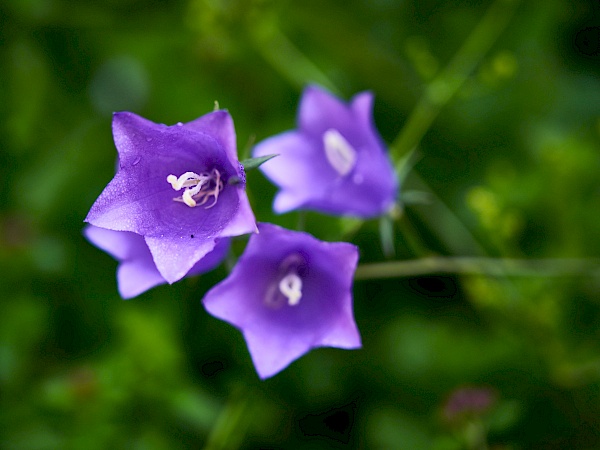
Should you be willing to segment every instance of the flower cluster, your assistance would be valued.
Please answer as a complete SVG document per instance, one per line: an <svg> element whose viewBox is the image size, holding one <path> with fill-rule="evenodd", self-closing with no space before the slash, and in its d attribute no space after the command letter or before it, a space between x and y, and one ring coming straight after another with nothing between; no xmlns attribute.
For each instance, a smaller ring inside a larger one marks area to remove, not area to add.
<svg viewBox="0 0 600 450"><path fill-rule="evenodd" d="M190 122L169 126L154 123L130 112L115 113L113 120L113 135L119 158L116 174L97 199L87 216L84 234L90 242L112 255L119 263L117 273L118 289L123 298L134 297L159 284L170 283L211 270L227 256L232 237L251 234L246 248L228 277L209 291L203 301L206 310L214 316L230 323L242 331L260 378L270 377L313 348L327 346L350 349L362 346L353 314L352 282L358 259L358 249L351 244L322 242L307 233L290 231L268 223L257 224L246 194L245 168L238 160L233 120L226 110L217 110ZM291 131L266 139L255 147L253 157L260 158L273 154L279 155L260 168L280 189L273 208L280 213L296 209L312 209L326 213L371 217L384 214L394 205L399 183L372 121L373 96L368 93L358 94L348 105L319 88L312 85L306 89L301 102L297 131Z"/></svg>

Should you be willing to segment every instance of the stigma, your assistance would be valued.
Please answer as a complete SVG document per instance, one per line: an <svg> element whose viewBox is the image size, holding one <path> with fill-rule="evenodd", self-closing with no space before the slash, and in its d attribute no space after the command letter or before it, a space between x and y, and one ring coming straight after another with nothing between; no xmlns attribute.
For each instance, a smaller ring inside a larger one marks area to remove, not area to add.
<svg viewBox="0 0 600 450"><path fill-rule="evenodd" d="M186 172L178 177L172 174L167 177L167 182L171 184L172 188L177 191L185 188L181 197L177 197L172 200L185 203L188 207L193 207L206 204L212 197L214 201L205 207L207 209L212 207L217 203L219 194L224 186L220 172L215 168L209 173L202 173L198 174L194 172Z"/></svg>
<svg viewBox="0 0 600 450"><path fill-rule="evenodd" d="M323 135L323 139L324 151L327 159L330 164L336 171L339 175L344 176L348 174L355 166L357 157L357 152L337 129L328 129Z"/></svg>
<svg viewBox="0 0 600 450"><path fill-rule="evenodd" d="M290 273L283 277L280 281L278 286L280 293L286 297L288 305L293 306L298 305L302 296L302 281L300 277L295 273Z"/></svg>
<svg viewBox="0 0 600 450"><path fill-rule="evenodd" d="M299 253L291 253L280 263L277 271L265 292L264 303L268 308L276 310L286 306L293 307L299 305L303 295L303 277L305 277L307 272L307 262L303 255Z"/></svg>

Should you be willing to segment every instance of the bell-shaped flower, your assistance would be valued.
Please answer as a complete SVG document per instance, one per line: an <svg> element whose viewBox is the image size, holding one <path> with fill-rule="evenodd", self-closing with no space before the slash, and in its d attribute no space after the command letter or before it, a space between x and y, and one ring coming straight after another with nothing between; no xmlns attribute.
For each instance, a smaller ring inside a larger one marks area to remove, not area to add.
<svg viewBox="0 0 600 450"><path fill-rule="evenodd" d="M167 283L156 267L151 253L143 237L135 233L124 231L115 231L88 225L84 230L84 235L92 244L105 251L119 261L117 272L117 283L119 292L122 298L127 299L134 297L158 285ZM194 276L211 270L220 264L226 256L230 246L230 238L223 238L218 241L213 249L193 266L185 276Z"/></svg>
<svg viewBox="0 0 600 450"><path fill-rule="evenodd" d="M113 136L119 156L117 173L93 205L85 220L92 225L105 229L134 233L142 236L153 258L157 271L170 284L185 276L196 263L213 250L218 239L249 233L256 231L256 223L245 192L245 172L237 158L235 130L231 117L227 111L217 110L188 123L169 126L154 123L130 112L116 113L113 118Z"/></svg>
<svg viewBox="0 0 600 450"><path fill-rule="evenodd" d="M258 374L263 379L272 376L315 347L335 347L352 349L361 347L361 340L353 315L352 282L358 259L358 250L353 244L340 242L332 243L320 241L307 233L290 231L271 224L260 223L259 233L251 236L244 252L228 277L209 291L203 301L206 310L214 316L230 323L242 331Z"/></svg>
<svg viewBox="0 0 600 450"><path fill-rule="evenodd" d="M368 92L359 93L348 104L316 86L308 86L302 95L296 129L271 137L257 144L252 155L256 157L279 154L260 168L280 189L274 201L274 211L281 213L296 209L308 209L332 215L348 215L365 218L383 215L393 207L398 193L398 181L384 144L374 125L372 114L374 96Z"/></svg>

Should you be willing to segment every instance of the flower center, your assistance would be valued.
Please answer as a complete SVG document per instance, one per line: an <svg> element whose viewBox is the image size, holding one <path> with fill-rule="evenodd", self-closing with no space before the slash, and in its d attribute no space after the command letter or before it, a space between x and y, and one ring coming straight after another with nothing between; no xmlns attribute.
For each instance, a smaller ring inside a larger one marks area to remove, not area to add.
<svg viewBox="0 0 600 450"><path fill-rule="evenodd" d="M325 154L330 165L342 176L346 175L355 167L357 156L357 152L342 135L337 129L328 129L323 135L323 141Z"/></svg>
<svg viewBox="0 0 600 450"><path fill-rule="evenodd" d="M264 300L264 304L271 309L279 309L285 305L292 306L298 305L303 295L303 282L302 277L306 275L307 267L307 263L304 257L298 253L293 253L289 255L280 263L274 282L269 285Z"/></svg>
<svg viewBox="0 0 600 450"><path fill-rule="evenodd" d="M204 207L207 209L213 207L217 202L219 194L224 186L220 172L215 168L209 173L203 173L197 174L194 172L186 172L178 177L172 174L167 177L167 182L169 182L174 190L178 191L185 188L182 196L174 198L173 200L185 203L188 207L193 207L207 203L210 198L214 197L213 203Z"/></svg>
<svg viewBox="0 0 600 450"><path fill-rule="evenodd" d="M300 277L295 273L290 273L283 277L280 282L278 286L279 288L279 292L287 298L287 302L289 306L294 306L298 304L302 296L302 281Z"/></svg>

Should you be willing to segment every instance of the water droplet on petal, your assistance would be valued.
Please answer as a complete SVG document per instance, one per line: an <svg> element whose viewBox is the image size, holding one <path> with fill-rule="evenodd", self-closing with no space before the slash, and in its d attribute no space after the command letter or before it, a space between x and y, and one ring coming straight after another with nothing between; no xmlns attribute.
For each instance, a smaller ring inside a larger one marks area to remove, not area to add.
<svg viewBox="0 0 600 450"><path fill-rule="evenodd" d="M176 125L178 126L182 126L184 124L182 122L178 122Z"/></svg>
<svg viewBox="0 0 600 450"><path fill-rule="evenodd" d="M141 158L139 155L138 157L136 157L134 161L132 163L133 166L137 165L140 162Z"/></svg>
<svg viewBox="0 0 600 450"><path fill-rule="evenodd" d="M147 137L146 140L147 142L151 142L152 140L152 138L151 137Z"/></svg>

